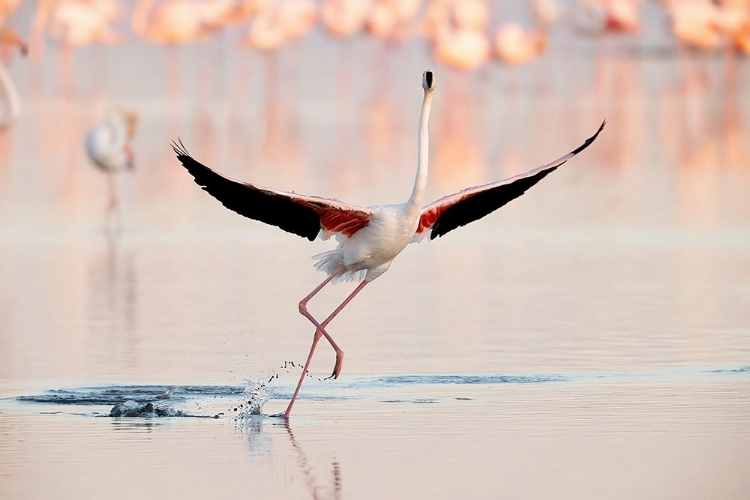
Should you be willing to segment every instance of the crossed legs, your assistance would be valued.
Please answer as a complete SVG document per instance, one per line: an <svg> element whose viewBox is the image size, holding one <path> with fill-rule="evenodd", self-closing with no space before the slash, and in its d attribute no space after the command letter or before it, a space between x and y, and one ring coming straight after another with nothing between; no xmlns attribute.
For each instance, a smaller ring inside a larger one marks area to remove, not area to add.
<svg viewBox="0 0 750 500"><path fill-rule="evenodd" d="M344 272L345 268L342 265L299 303L299 311L315 325L316 329L310 350L294 393L284 414L284 418L288 419L292 408L307 373L316 347L322 335L329 341L336 353L336 362L331 377L335 379L339 376L341 370L344 354L332 338L326 331L325 328L364 287L368 282L363 280L352 293L320 324L307 310L307 302L321 290L322 288Z"/></svg>

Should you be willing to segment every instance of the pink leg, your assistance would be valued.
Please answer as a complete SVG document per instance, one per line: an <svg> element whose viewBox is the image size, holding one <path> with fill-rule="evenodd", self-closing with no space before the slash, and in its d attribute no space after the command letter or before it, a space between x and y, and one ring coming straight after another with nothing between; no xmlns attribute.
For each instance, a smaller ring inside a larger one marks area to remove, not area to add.
<svg viewBox="0 0 750 500"><path fill-rule="evenodd" d="M305 309L303 313L316 326L316 330L309 354L292 398L284 414L284 418L288 420L292 408L309 368L316 346L322 335L325 335L336 351L337 355L336 365L333 373L330 377L337 378L341 369L341 363L343 359L343 351L339 349L330 337L325 331L325 328L343 309L364 287L369 282L363 281L321 324L317 322ZM330 278L317 288L310 296L306 297L307 300L332 279ZM303 309L303 303L307 301L304 298L300 305L301 313ZM341 270L337 272L340 274Z"/></svg>
<svg viewBox="0 0 750 500"><path fill-rule="evenodd" d="M336 373L336 367L340 367L343 360L343 350L341 350L332 338L325 330L324 325L319 324L315 318L311 315L307 309L307 304L311 298L315 296L322 288L335 278L342 274L345 269L343 264L308 295L300 301L299 306L300 313L310 320L317 327L316 335L320 334L324 335L336 353L336 363L334 369L334 373Z"/></svg>

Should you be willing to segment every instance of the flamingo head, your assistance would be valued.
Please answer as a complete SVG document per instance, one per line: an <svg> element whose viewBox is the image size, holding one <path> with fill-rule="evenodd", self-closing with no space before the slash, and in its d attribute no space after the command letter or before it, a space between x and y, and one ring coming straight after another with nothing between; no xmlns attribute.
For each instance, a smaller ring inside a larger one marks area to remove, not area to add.
<svg viewBox="0 0 750 500"><path fill-rule="evenodd" d="M434 77L432 70L427 70L423 72L422 82L422 86L426 93L432 92L435 88Z"/></svg>
<svg viewBox="0 0 750 500"><path fill-rule="evenodd" d="M17 32L9 26L5 26L0 29L0 47L5 46L16 46L24 57L28 51L26 44Z"/></svg>

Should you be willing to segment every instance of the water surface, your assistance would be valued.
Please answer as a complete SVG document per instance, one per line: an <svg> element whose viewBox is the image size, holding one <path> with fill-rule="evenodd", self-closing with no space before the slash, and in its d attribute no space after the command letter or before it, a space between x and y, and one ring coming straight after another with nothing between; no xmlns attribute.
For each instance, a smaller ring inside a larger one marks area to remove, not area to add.
<svg viewBox="0 0 750 500"><path fill-rule="evenodd" d="M693 76L674 58L644 58L615 50L616 57L599 57L582 43L516 72L497 67L468 77L437 67L429 199L524 171L574 148L606 117L609 125L591 148L496 214L435 241L411 246L333 322L329 331L346 352L342 377L327 381L334 354L322 343L290 423L267 416L285 410L314 331L297 312L297 302L324 277L313 270L310 256L329 248L244 219L225 209L195 186L173 157L167 143L179 136L196 158L237 178L304 193L333 196L362 205L400 201L408 196L413 178L422 68L432 63L417 42L389 54L377 80L362 70L377 63L384 48L363 39L353 42L350 59L339 59L340 47L316 34L306 44L271 59L227 50L228 39L154 54L147 77L130 76L115 64L95 79L84 70L98 58L136 58L148 47L83 49L74 55L76 80L65 86L44 67L13 68L24 95L24 119L0 137L0 498L258 497L263 498L747 498L750 493L746 465L750 460L750 150L747 60L737 64L738 85L728 86L722 58L701 58ZM106 181L85 159L81 137L108 102L120 100L140 111L136 172L117 179L122 205L118 217L106 217ZM111 406L127 401L164 401L188 417L109 418ZM353 287L343 284L328 288L309 305L314 315L325 316ZM245 415L248 381L263 385L270 399L260 415ZM225 69L194 77L209 61Z"/></svg>

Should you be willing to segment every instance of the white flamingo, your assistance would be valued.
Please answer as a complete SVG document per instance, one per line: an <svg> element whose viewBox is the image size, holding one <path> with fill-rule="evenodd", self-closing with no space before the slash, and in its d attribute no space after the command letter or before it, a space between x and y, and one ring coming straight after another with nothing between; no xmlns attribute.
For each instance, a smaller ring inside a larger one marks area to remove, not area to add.
<svg viewBox="0 0 750 500"><path fill-rule="evenodd" d="M329 276L299 303L299 311L315 325L316 331L306 362L294 393L283 416L288 418L303 382L318 341L324 336L336 352L336 363L331 377L338 378L344 354L325 329L329 322L369 283L387 271L395 258L410 242L417 242L426 237L434 239L489 214L519 196L558 167L590 145L603 128L604 122L595 134L570 153L535 169L508 179L467 189L422 207L428 176L428 123L435 84L432 71L426 70L421 78L424 95L419 125L417 174L411 195L405 203L366 207L350 205L334 199L303 195L260 187L226 178L193 159L181 143L172 143L179 160L201 187L228 208L242 215L280 228L311 240L335 235L339 244L335 249L316 255L316 268ZM361 280L355 290L321 323L308 312L307 302L332 280Z"/></svg>
<svg viewBox="0 0 750 500"><path fill-rule="evenodd" d="M134 157L131 145L131 141L135 134L137 122L137 115L121 109L114 109L107 114L103 121L93 126L88 132L85 139L85 145L88 156L95 165L106 173L108 178L110 195L108 209L108 213L112 212L119 206L115 188L114 174L126 170L132 170L134 166Z"/></svg>

